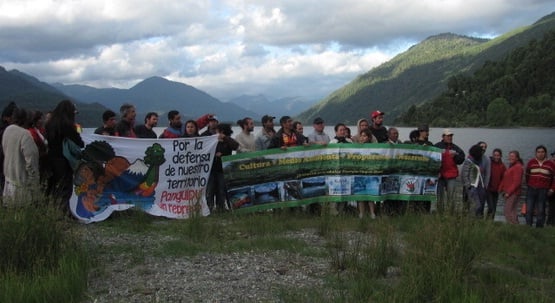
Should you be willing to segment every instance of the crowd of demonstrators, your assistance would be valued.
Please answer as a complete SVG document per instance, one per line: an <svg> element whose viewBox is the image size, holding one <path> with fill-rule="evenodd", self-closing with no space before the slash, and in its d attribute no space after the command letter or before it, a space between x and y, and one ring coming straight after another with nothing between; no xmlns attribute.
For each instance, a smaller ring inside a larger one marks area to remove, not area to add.
<svg viewBox="0 0 555 303"><path fill-rule="evenodd" d="M469 201L463 203L463 210L470 211L470 201L474 205L472 212L478 217L484 217L484 211L487 204L486 218L493 220L500 197L505 203L503 211L507 223L518 224L517 209L521 192L521 184L524 179L527 186L526 205L526 224L538 227L555 224L555 151L548 156L547 148L541 145L536 148L536 155L525 166L517 150L508 153L508 165L503 164L503 152L497 148L493 149L490 157L486 155L487 143L480 141L469 149L467 157L462 149L453 142L453 132L449 129L443 129L441 141L434 144L430 142L428 125L421 125L410 133L409 140L403 143L437 147L442 150L437 190L437 208L440 213L454 213L455 203L456 180L460 177L463 185L463 196L468 196ZM68 213L73 184L73 169L64 155L63 143L68 140L80 148L84 147L75 118L78 110L70 100L62 100L53 111L45 115L38 111L31 112L19 108L12 102L3 109L0 125L0 141L2 145L0 152L0 191L4 197L12 196L21 186L34 186L44 180L46 194L58 200L60 208ZM248 152L275 148L286 149L290 147L314 144L326 145L330 143L378 143L401 144L398 128L384 126L384 112L375 109L370 115L370 121L364 118L357 121L356 133L351 136L345 123L336 123L333 139L326 133L324 120L319 117L313 120L313 132L305 136L303 124L286 116L281 117L279 132L274 129L274 115L264 115L261 120L262 130L254 136L254 120L250 116L238 121L242 131L232 138L231 124L220 124L217 117L208 113L195 120L189 120L183 124L178 110L172 110L168 112L169 124L159 138L174 138L218 135L215 158L207 186L207 199L210 210L215 212L232 209L227 203L227 192L223 176L221 157L238 152ZM95 134L135 138L158 138L154 130L158 121L158 114L152 111L146 115L143 124L135 126L136 110L134 105L125 102L120 108L120 121L114 111L106 110L102 116L102 125L95 130ZM374 202L365 201L357 204L360 217L376 217L376 208ZM391 210L402 209L407 203L403 201L388 201ZM431 201L424 201L419 209L429 213ZM346 204L332 203L333 208L341 212ZM463 168L459 177L459 165ZM206 127L205 131L199 134Z"/></svg>
<svg viewBox="0 0 555 303"><path fill-rule="evenodd" d="M148 113L147 113L144 120L144 124L139 125L135 126L134 131L138 139L139 138L143 138L156 139L157 137L156 133L154 132L153 128L157 126L158 120L158 114L154 112L150 112Z"/></svg>

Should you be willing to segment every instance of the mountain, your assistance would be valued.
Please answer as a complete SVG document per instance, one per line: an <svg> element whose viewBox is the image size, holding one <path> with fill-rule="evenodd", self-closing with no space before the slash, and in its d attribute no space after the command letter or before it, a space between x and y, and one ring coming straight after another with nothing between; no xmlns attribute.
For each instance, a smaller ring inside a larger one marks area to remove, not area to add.
<svg viewBox="0 0 555 303"><path fill-rule="evenodd" d="M70 99L70 97L46 83L40 81L34 77L17 70L8 71L4 68L0 66L0 109L3 109L9 102L13 101L20 107L32 110L39 110L45 112L53 110L59 102L65 99ZM85 127L91 127L100 124L102 113L106 108L98 103L88 104L79 102L74 100L79 112L76 120Z"/></svg>
<svg viewBox="0 0 555 303"><path fill-rule="evenodd" d="M161 77L151 77L142 81L129 89L105 88L96 88L88 86L55 84L55 87L72 97L79 100L90 103L97 102L118 112L121 104L126 103L134 104L140 113L157 112L160 116L160 120L159 125L165 125L166 117L166 113L170 110L177 109L182 115L182 119L185 120L192 118L196 118L206 113L213 113L218 116L220 122L234 122L246 116L258 117L256 113L247 110L233 103L224 103L204 92L186 84L178 82L171 81Z"/></svg>
<svg viewBox="0 0 555 303"><path fill-rule="evenodd" d="M386 123L392 123L412 105L420 105L431 100L446 90L448 78L461 73L470 75L488 61L497 60L507 55L511 50L525 45L531 40L541 38L547 31L555 29L555 12L531 25L517 29L494 39L481 39L448 33L436 35L428 38L383 64L358 77L299 115L299 120L307 122L318 116L331 123L341 122L353 124L361 117L367 117L371 111L378 109L386 113Z"/></svg>
<svg viewBox="0 0 555 303"><path fill-rule="evenodd" d="M459 126L476 127L511 127L518 126L555 127L555 70L555 29L546 33L542 39L532 40L525 46L516 48L505 57L497 61L488 61L471 76L462 74L450 78L447 85L449 89L431 101L419 106L412 105L408 110L398 121L405 125L417 125L425 123L440 127L455 127Z"/></svg>
<svg viewBox="0 0 555 303"><path fill-rule="evenodd" d="M295 116L307 109L317 101L313 100L309 100L299 97L287 97L274 100L269 100L265 95L241 95L228 101L229 103L233 103L259 115L256 117L268 114L277 117L286 116Z"/></svg>

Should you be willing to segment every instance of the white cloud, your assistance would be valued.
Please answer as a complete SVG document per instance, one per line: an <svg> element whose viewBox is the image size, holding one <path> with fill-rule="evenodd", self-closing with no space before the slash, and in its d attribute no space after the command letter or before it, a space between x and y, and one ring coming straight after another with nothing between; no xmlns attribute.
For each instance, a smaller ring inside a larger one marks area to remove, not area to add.
<svg viewBox="0 0 555 303"><path fill-rule="evenodd" d="M129 87L148 77L160 76L192 85L224 100L243 94L265 94L271 97L296 96L324 96L426 37L444 32L486 37L491 37L531 23L555 10L553 1L479 0L412 1L408 0L305 0L258 1L252 0L200 0L163 1L21 0L0 2L0 64L9 70L15 68L49 82L77 83L103 87Z"/></svg>

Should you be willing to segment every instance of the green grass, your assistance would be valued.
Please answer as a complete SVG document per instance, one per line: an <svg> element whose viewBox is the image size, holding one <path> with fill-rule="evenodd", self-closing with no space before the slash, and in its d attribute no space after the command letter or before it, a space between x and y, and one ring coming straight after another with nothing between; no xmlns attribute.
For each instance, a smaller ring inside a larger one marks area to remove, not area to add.
<svg viewBox="0 0 555 303"><path fill-rule="evenodd" d="M96 275L109 275L102 271L103 261L117 260L122 255L130 261L129 266L148 266L148 258L190 258L200 254L228 254L237 252L262 253L278 251L321 260L330 265L321 287L308 289L295 286L276 288L275 297L285 302L550 302L555 295L555 278L551 277L555 269L555 235L553 227L536 229L456 216L422 215L408 214L404 216L361 220L351 215L334 216L325 212L319 216L285 210L239 215L228 213L208 217L196 216L186 220L173 220L150 216L138 211L125 211L103 222L85 226L71 223L52 215L54 219L43 219L46 211L1 212L0 233L3 260L0 284L0 302L79 302L86 290L86 279L92 258ZM86 233L95 228L97 237L111 237L118 240L99 245L91 238L84 247L76 235ZM21 256L34 261L22 263ZM137 236L144 237L143 241L136 241ZM12 248L5 243L16 243Z"/></svg>
<svg viewBox="0 0 555 303"><path fill-rule="evenodd" d="M76 235L71 232L71 225L63 215L51 205L41 204L29 204L19 207L1 208L0 216L0 302L78 302L82 299L87 283L87 274L90 265L87 254Z"/></svg>

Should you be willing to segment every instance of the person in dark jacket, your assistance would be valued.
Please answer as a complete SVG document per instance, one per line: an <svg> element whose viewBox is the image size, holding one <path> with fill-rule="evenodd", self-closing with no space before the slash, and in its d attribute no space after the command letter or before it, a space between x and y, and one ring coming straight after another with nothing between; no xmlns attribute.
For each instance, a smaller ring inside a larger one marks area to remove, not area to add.
<svg viewBox="0 0 555 303"><path fill-rule="evenodd" d="M453 132L449 129L444 129L442 135L442 140L434 145L442 150L442 161L440 171L440 176L438 180L438 200L437 209L441 214L448 206L450 213L454 213L455 208L454 199L456 180L459 174L458 165L462 164L465 160L465 154L463 150L455 144L453 142Z"/></svg>
<svg viewBox="0 0 555 303"><path fill-rule="evenodd" d="M221 157L231 155L233 151L239 149L239 143L232 138L231 139L232 132L231 125L224 123L216 125L216 129L218 136L218 142L213 165L210 174L207 186L207 192L206 194L208 206L211 212L216 211L222 212L226 210L227 190L224 177ZM227 209L231 209L231 205L227 204Z"/></svg>
<svg viewBox="0 0 555 303"><path fill-rule="evenodd" d="M69 201L72 194L73 182L73 171L68 161L63 154L63 145L64 139L68 139L74 142L78 146L84 148L84 143L75 126L75 116L77 112L75 105L70 100L63 100L57 105L45 127L46 131L46 138L49 146L48 153L48 161L50 165L51 172L47 183L47 194L56 199L59 199L60 207L66 214L69 214Z"/></svg>

